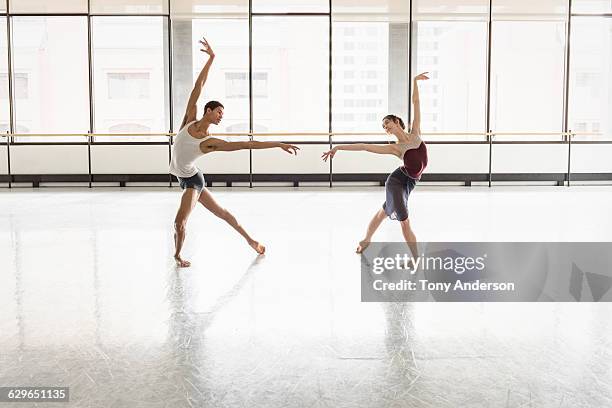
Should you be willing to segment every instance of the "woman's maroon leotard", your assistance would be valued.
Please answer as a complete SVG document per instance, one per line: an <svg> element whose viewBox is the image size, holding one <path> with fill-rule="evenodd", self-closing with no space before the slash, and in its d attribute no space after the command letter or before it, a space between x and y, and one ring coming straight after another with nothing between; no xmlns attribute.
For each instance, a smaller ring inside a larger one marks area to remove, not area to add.
<svg viewBox="0 0 612 408"><path fill-rule="evenodd" d="M403 156L404 165L403 168L407 174L411 177L415 179L419 179L422 173L427 165L428 161L427 150L425 143L422 141L418 148L414 149L410 149L405 152Z"/></svg>

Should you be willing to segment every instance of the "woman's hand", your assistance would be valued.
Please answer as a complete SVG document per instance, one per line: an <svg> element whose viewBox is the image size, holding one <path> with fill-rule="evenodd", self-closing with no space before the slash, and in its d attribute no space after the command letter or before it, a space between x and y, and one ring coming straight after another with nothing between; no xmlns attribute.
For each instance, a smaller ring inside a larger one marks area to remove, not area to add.
<svg viewBox="0 0 612 408"><path fill-rule="evenodd" d="M207 54L211 57L214 57L215 55L210 45L207 40L203 37L202 36L202 40L199 41L203 48L199 49L203 52Z"/></svg>
<svg viewBox="0 0 612 408"><path fill-rule="evenodd" d="M425 74L428 74L428 72L424 72L418 75L413 79L416 81L423 80L427 80L430 78Z"/></svg>
<svg viewBox="0 0 612 408"><path fill-rule="evenodd" d="M335 147L330 150L322 154L324 155L321 156L322 158L326 163L329 158L333 158L337 151L337 147L336 149Z"/></svg>
<svg viewBox="0 0 612 408"><path fill-rule="evenodd" d="M280 143L279 147L288 153L297 155L297 150L301 150L297 146L283 143Z"/></svg>

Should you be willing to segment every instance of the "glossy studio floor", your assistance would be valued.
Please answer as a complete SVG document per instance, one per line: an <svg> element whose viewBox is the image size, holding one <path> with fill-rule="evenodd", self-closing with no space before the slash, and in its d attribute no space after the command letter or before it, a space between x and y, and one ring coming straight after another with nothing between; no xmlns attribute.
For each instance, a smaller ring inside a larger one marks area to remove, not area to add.
<svg viewBox="0 0 612 408"><path fill-rule="evenodd" d="M266 255L258 257L232 229L198 206L189 221L185 253L193 267L178 271L172 261L172 223L180 196L178 188L48 188L0 190L0 386L70 386L70 403L4 404L0 406L143 407L556 407L612 407L612 305L608 303L364 303L360 302L359 258L353 251L371 216L382 203L384 193L381 187L287 188L212 188L218 201L233 212L245 228L268 247ZM410 199L412 226L421 241L612 241L612 186L447 187L419 185ZM374 238L380 241L401 241L399 224L386 220Z"/></svg>

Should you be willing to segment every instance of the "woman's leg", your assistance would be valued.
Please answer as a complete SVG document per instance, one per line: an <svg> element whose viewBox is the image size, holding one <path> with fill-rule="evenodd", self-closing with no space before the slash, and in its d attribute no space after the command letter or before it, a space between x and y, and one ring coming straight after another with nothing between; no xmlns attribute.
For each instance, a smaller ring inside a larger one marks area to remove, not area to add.
<svg viewBox="0 0 612 408"><path fill-rule="evenodd" d="M257 252L262 255L265 251L265 247L257 241L251 238L249 235L230 212L218 204L209 191L205 188L203 188L198 201L207 209L215 215L225 221L246 239L249 245Z"/></svg>
<svg viewBox="0 0 612 408"><path fill-rule="evenodd" d="M413 257L415 260L419 256L418 253L417 240L415 234L411 228L410 223L408 217L406 219L400 222L403 235L406 242L409 247Z"/></svg>
<svg viewBox="0 0 612 408"><path fill-rule="evenodd" d="M174 221L175 233L174 232L175 248L175 252L174 257L179 267L186 267L190 266L190 262L182 259L180 255L185 238L186 226L187 220L198 198L198 191L193 188L186 188L183 193L180 206Z"/></svg>
<svg viewBox="0 0 612 408"><path fill-rule="evenodd" d="M375 232L386 217L385 211L381 207L371 220L368 226L365 238L359 242L356 252L361 254L365 250L370 243L372 237Z"/></svg>

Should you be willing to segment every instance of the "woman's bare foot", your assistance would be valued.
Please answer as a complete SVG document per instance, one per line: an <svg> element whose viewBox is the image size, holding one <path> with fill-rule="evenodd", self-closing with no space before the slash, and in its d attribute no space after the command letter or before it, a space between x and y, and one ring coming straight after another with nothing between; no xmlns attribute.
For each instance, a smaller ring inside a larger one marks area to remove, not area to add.
<svg viewBox="0 0 612 408"><path fill-rule="evenodd" d="M181 255L175 255L174 258L178 267L188 267L192 264L188 261L184 260L179 256Z"/></svg>
<svg viewBox="0 0 612 408"><path fill-rule="evenodd" d="M260 255L265 253L265 246L254 240L250 242L249 241L249 245Z"/></svg>
<svg viewBox="0 0 612 408"><path fill-rule="evenodd" d="M358 246L356 250L356 253L361 253L369 246L370 242L369 240L363 240L361 241L360 241Z"/></svg>

